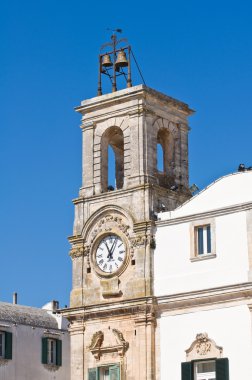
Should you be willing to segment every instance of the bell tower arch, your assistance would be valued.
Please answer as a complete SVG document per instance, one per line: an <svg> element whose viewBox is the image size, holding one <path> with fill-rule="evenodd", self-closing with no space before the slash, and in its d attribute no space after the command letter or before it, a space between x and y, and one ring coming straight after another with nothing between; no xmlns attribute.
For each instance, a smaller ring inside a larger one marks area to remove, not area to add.
<svg viewBox="0 0 252 380"><path fill-rule="evenodd" d="M145 86L140 85L82 101L76 109L82 116L83 158L82 184L78 197L74 200L75 214L73 234L69 239L72 246L70 252L73 268L73 281L70 306L64 313L70 321L70 326L72 353L72 380L98 380L97 376L105 371L116 374L118 380L155 380L155 330L156 326L155 301L153 290L153 257L155 249L155 214L161 210L172 210L191 196L188 186L188 118L193 112L188 105ZM108 186L108 148L113 149L115 160L115 187ZM163 171L157 168L157 144L162 146Z"/></svg>

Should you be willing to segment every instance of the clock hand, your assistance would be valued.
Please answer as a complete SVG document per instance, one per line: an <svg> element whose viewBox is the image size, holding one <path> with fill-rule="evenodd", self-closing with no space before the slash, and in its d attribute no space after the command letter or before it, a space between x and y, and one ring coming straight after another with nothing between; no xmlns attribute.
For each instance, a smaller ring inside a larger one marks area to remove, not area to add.
<svg viewBox="0 0 252 380"><path fill-rule="evenodd" d="M108 246L107 242L105 240L106 249L107 247L108 253L107 258L111 259L110 258L111 256L111 251Z"/></svg>
<svg viewBox="0 0 252 380"><path fill-rule="evenodd" d="M113 255L116 245L118 238L116 237L115 239L112 247L111 250L112 255Z"/></svg>

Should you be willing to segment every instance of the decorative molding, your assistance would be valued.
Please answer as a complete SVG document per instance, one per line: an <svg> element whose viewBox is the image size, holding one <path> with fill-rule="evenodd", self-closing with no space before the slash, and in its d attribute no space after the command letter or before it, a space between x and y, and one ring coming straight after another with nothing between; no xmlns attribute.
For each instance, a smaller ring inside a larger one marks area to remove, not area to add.
<svg viewBox="0 0 252 380"><path fill-rule="evenodd" d="M221 358L223 353L223 348L219 346L216 345L215 341L209 338L207 333L200 333L196 335L196 339L186 351L185 350L186 354L187 361L188 361L211 358Z"/></svg>
<svg viewBox="0 0 252 380"><path fill-rule="evenodd" d="M180 312L183 313L186 311L207 307L215 308L222 307L226 304L231 304L236 305L252 303L252 282L238 284L225 286L195 291L187 292L164 296L157 297L157 301L158 305L159 313L165 312L171 314Z"/></svg>
<svg viewBox="0 0 252 380"><path fill-rule="evenodd" d="M88 347L89 349L97 360L99 360L101 355L101 352L100 352L102 344L103 344L104 336L103 332L101 331L96 331L98 332L94 333L92 338L90 346Z"/></svg>
<svg viewBox="0 0 252 380"><path fill-rule="evenodd" d="M117 351L120 357L123 357L129 346L129 343L125 341L125 340L122 333L117 329L112 329L112 331L114 334L116 338L118 345Z"/></svg>
<svg viewBox="0 0 252 380"><path fill-rule="evenodd" d="M100 360L101 356L106 353L117 353L121 359L125 354L129 346L129 343L125 341L123 335L120 331L116 329L112 329L112 331L115 337L115 343L114 345L104 346L103 348L104 334L102 331L97 331L97 332L93 334L92 338L91 343L88 347L88 348L91 352L95 358L96 360Z"/></svg>
<svg viewBox="0 0 252 380"><path fill-rule="evenodd" d="M91 236L91 243L94 241L97 235L103 232L110 232L115 227L117 228L123 233L127 236L129 236L129 228L131 227L123 222L123 218L117 215L107 214L109 215L107 215L98 221L92 231Z"/></svg>

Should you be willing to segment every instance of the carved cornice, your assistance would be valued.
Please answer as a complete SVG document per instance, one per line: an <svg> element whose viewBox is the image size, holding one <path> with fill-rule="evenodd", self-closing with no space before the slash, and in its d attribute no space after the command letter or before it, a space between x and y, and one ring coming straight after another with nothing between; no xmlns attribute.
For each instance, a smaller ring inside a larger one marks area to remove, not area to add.
<svg viewBox="0 0 252 380"><path fill-rule="evenodd" d="M91 320L106 318L111 318L131 315L135 315L136 319L141 318L146 321L146 316L151 314L151 318L155 318L156 304L155 297L147 297L133 300L120 301L111 303L110 302L102 304L83 307L78 307L66 309L61 309L61 314L63 315L71 321L71 325L70 329L74 328L75 321L81 318L84 318L84 322Z"/></svg>

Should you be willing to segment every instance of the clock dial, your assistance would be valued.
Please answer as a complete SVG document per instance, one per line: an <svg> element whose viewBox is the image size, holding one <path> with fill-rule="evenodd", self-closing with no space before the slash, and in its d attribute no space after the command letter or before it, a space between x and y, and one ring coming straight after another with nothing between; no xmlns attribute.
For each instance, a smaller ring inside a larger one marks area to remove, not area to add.
<svg viewBox="0 0 252 380"><path fill-rule="evenodd" d="M108 235L101 240L98 246L95 256L96 262L98 266L103 272L108 273L113 273L117 271L121 267L124 262L126 255L126 251L125 246L121 238L116 235Z"/></svg>

